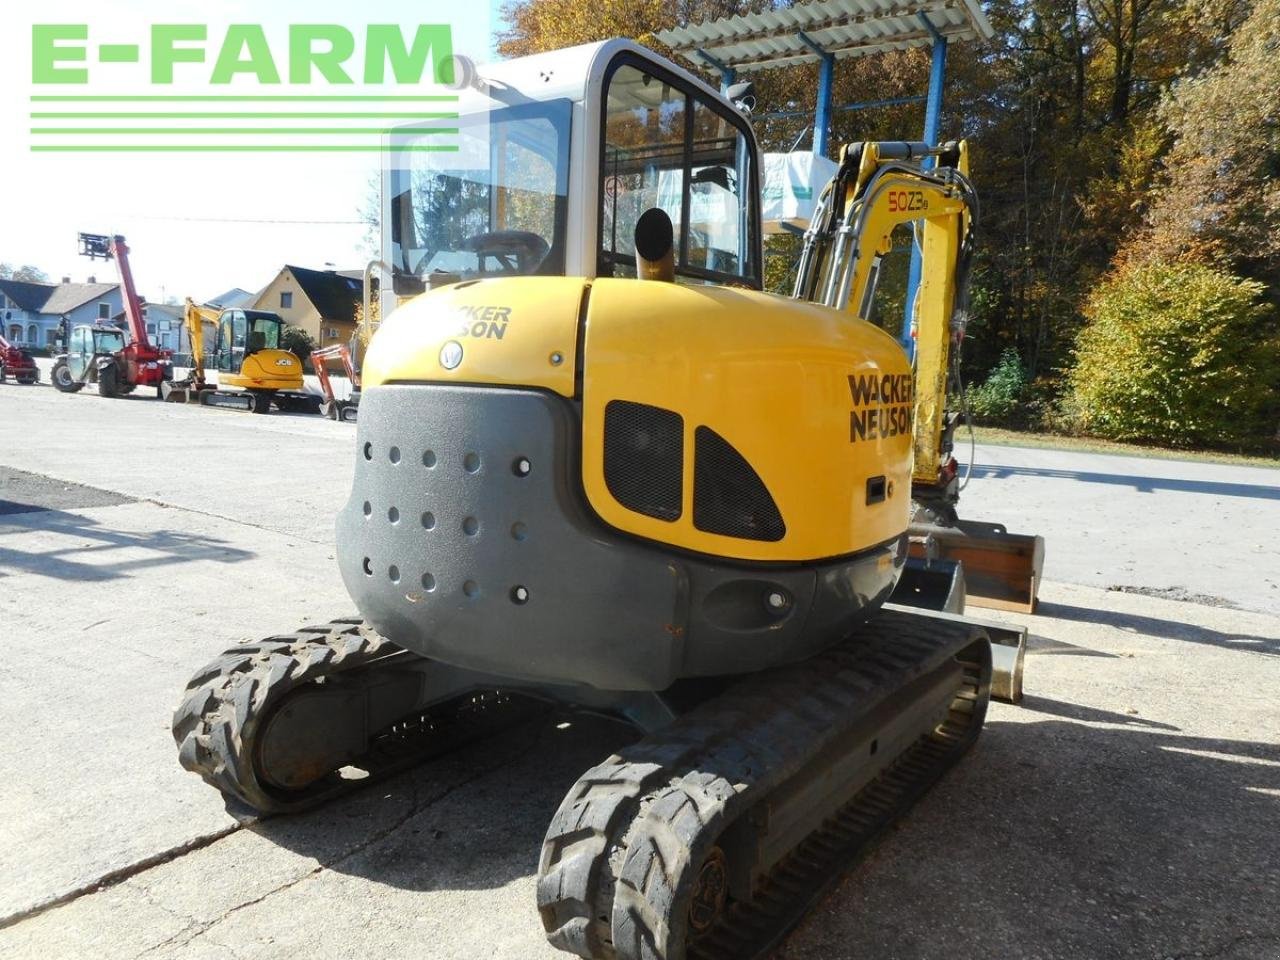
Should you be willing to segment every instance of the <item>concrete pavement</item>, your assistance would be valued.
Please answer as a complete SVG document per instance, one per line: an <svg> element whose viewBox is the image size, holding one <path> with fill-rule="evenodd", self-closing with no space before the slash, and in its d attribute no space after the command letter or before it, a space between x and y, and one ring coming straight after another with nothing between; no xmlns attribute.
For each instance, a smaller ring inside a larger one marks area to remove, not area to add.
<svg viewBox="0 0 1280 960"><path fill-rule="evenodd" d="M545 719L306 815L242 827L225 814L216 794L178 766L167 724L183 684L193 669L229 645L350 611L332 560L332 516L347 493L354 428L316 418L259 416L0 386L0 498L52 508L0 515L0 612L7 627L0 667L0 918L0 957L549 957L532 900L537 851L548 818L577 774L634 736L624 727L595 718ZM1045 590L1028 661L1026 707L995 706L980 745L805 922L778 956L912 958L984 956L1050 958L1221 956L1233 960L1280 957L1280 843L1273 826L1280 807L1280 617L1268 594L1278 569L1260 532L1277 520L1280 471L1214 467L1205 475L1168 461L1092 462L1087 454L980 448L982 471L965 496L968 515L1047 535L1049 580ZM1141 533L1192 560L1125 570L1124 542ZM1121 584L1220 596L1243 610L1098 589ZM1223 503L1232 537L1205 518L1163 534L1153 505L1177 516L1211 514ZM1255 533L1261 552L1243 563L1233 542ZM1170 481L1215 484L1213 488L1168 489ZM1087 473L1138 479L1121 483L1081 478Z"/></svg>
<svg viewBox="0 0 1280 960"><path fill-rule="evenodd" d="M1159 595L1233 605L1258 611L1280 613L1280 469L1061 450L978 445L973 481L962 497L962 516L1004 523L1010 531L1042 534L1046 541L1045 575L1048 580L1154 592ZM968 448L962 444L958 454L967 460Z"/></svg>

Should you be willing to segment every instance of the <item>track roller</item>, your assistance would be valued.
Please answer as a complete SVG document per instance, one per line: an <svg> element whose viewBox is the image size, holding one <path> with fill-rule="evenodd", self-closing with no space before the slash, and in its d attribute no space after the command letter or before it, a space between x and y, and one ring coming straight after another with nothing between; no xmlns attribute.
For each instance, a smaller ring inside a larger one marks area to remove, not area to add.
<svg viewBox="0 0 1280 960"><path fill-rule="evenodd" d="M885 612L847 642L806 662L747 678L584 776L567 795L544 841L538 884L539 907L551 944L586 957L643 960L757 957L769 950L885 826L904 811L976 740L991 692L990 642L981 628L924 614Z"/></svg>
<svg viewBox="0 0 1280 960"><path fill-rule="evenodd" d="M299 812L544 711L544 706L494 690L484 678L418 657L389 642L354 617L314 626L231 649L194 674L173 717L172 730L183 767L199 775L235 803L265 814Z"/></svg>

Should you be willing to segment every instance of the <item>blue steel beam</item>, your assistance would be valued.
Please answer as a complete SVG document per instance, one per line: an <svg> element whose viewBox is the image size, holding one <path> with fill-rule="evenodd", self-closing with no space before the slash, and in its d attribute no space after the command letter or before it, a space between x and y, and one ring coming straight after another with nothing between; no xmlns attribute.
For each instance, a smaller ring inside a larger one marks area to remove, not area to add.
<svg viewBox="0 0 1280 960"><path fill-rule="evenodd" d="M924 140L931 146L937 145L938 140L948 44L947 39L939 32L925 13L920 13L919 16L932 38L930 83L926 101L926 112L924 132ZM932 166L933 162L932 158L926 158L925 166Z"/></svg>
<svg viewBox="0 0 1280 960"><path fill-rule="evenodd" d="M816 155L826 156L828 152L829 135L831 122L835 57L816 42L803 31L798 31L797 36L801 43L820 57L819 68L819 82L816 101L812 152Z"/></svg>
<svg viewBox="0 0 1280 960"><path fill-rule="evenodd" d="M926 101L926 95L909 96L892 98L854 103L833 107L833 112L843 112L892 106ZM811 116L811 110L790 110L788 111L773 111L753 114L753 119L769 119L805 116Z"/></svg>
<svg viewBox="0 0 1280 960"><path fill-rule="evenodd" d="M736 80L736 70L701 48L697 48L695 53L708 65L718 70L721 76L721 83L720 90L722 94L726 94L728 89Z"/></svg>
<svg viewBox="0 0 1280 960"><path fill-rule="evenodd" d="M947 40L937 29L926 14L922 12L918 16L932 37L930 82L927 97L923 140L931 146L938 144L947 51ZM920 251L913 242L910 260L901 341L908 354L914 357L914 343L911 336L911 324L913 308L920 282L922 268ZM927 169L934 165L933 157L925 157L921 166Z"/></svg>

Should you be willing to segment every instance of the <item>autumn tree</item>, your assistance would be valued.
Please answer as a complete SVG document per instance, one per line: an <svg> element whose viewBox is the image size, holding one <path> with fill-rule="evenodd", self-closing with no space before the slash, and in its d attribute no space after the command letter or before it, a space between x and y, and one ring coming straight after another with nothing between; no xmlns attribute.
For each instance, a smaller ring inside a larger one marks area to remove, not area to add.
<svg viewBox="0 0 1280 960"><path fill-rule="evenodd" d="M1278 408L1275 392L1280 385L1280 338L1274 306L1261 300L1262 285L1201 264L1153 262L1126 266L1097 287L1085 307L1090 321L1079 338L1079 361L1071 373L1074 403L1088 431L1115 439L1154 442L1170 446L1259 445L1275 433Z"/></svg>
<svg viewBox="0 0 1280 960"><path fill-rule="evenodd" d="M0 263L0 279L25 282L44 283L49 281L48 275L42 270L32 265L24 265L16 267L8 263Z"/></svg>
<svg viewBox="0 0 1280 960"><path fill-rule="evenodd" d="M971 297L974 307L964 354L965 381L982 384L999 364L1012 370L1011 349L1035 396L1046 404L1069 386L1075 346L1093 293L1131 263L1194 260L1264 283L1263 296L1280 303L1280 131L1272 74L1280 51L1280 0L988 0L982 5L996 31L991 42L958 44L950 49L942 124L942 138L967 138L981 206ZM683 23L775 6L738 0L607 0L587 6L568 0L510 0L500 50L507 55L527 54L615 36L631 37L669 55L653 38L660 30ZM836 72L831 143L919 137L929 70L929 51L921 48L840 61ZM758 105L752 119L762 150L783 151L810 148L818 66L811 63L752 73ZM766 244L766 282L771 289L787 291L798 244L784 235ZM871 109L841 110L841 106L896 99L904 101ZM719 78L705 68L685 63L715 84ZM900 297L887 268L885 290Z"/></svg>
<svg viewBox="0 0 1280 960"><path fill-rule="evenodd" d="M1174 143L1164 163L1167 173L1147 219L1149 228L1128 253L1140 260L1189 260L1221 264L1232 271L1266 282L1274 299L1280 299L1276 287L1280 282L1280 104L1273 95L1276 69L1280 59L1280 0L1258 0L1247 18L1231 34L1216 65L1175 85L1166 98L1159 113Z"/></svg>

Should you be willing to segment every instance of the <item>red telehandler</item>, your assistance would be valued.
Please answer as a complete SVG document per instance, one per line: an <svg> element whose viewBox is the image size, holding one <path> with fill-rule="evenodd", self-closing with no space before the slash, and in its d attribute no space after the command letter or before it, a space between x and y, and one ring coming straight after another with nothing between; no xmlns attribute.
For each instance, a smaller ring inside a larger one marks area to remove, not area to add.
<svg viewBox="0 0 1280 960"><path fill-rule="evenodd" d="M0 383L4 382L8 376L13 376L16 381L21 384L34 384L39 382L39 370L29 352L12 344L0 333Z"/></svg>
<svg viewBox="0 0 1280 960"><path fill-rule="evenodd" d="M149 341L142 312L142 305L135 289L124 237L79 233L80 253L93 259L115 259L121 279L125 311L130 339L124 344L113 326L78 324L69 333L68 351L56 358L51 379L61 392L78 392L87 383L96 382L101 396L116 397L131 393L137 386L153 386L159 398L161 383L172 379L171 351L158 348Z"/></svg>

